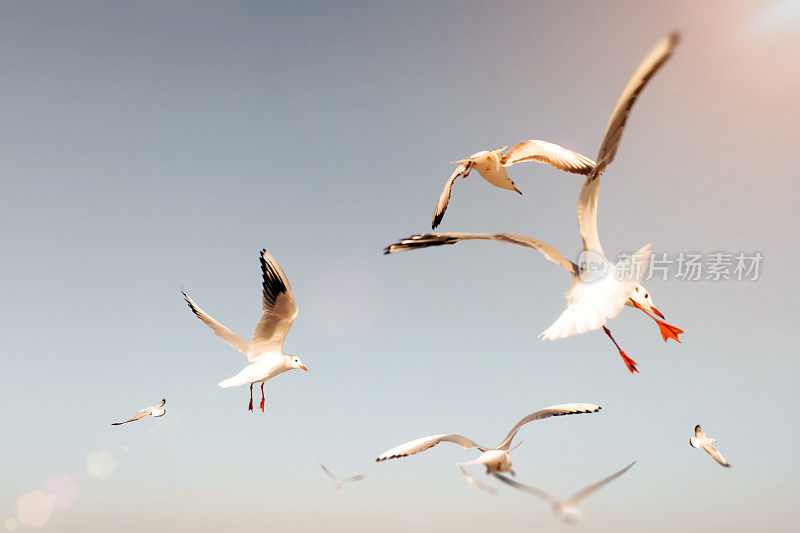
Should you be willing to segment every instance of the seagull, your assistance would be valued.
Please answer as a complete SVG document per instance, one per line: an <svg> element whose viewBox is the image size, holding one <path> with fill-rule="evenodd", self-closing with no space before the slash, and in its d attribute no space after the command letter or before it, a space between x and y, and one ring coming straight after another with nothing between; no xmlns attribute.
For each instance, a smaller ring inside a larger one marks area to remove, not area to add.
<svg viewBox="0 0 800 533"><path fill-rule="evenodd" d="M557 169L572 173L587 174L594 168L596 162L578 153L549 142L541 140L528 140L514 145L508 152L502 153L508 146L488 151L484 150L474 154L465 159L454 161L458 166L447 181L438 201L434 213L432 223L433 230L441 223L449 202L452 188L458 178L466 178L473 168L488 182L497 187L522 193L507 175L506 168L521 162L534 161L548 164Z"/></svg>
<svg viewBox="0 0 800 533"><path fill-rule="evenodd" d="M320 462L319 464L322 469L328 476L333 482L336 489L341 489L344 484L359 481L365 478L367 475L362 474L346 478L339 478L334 474L324 465Z"/></svg>
<svg viewBox="0 0 800 533"><path fill-rule="evenodd" d="M510 448L513 439L522 426L530 422L555 416L598 412L601 408L597 405L585 403L570 403L548 407L528 415L519 421L509 432L501 443L495 449L482 446L463 436L456 434L443 434L424 437L395 447L381 454L375 461L378 462L395 458L403 457L424 451L442 442L451 442L459 445L466 450L477 448L482 454L473 461L456 464L460 466L479 464L484 465L487 473L492 472L507 472L516 475L511 468L510 451L516 448Z"/></svg>
<svg viewBox="0 0 800 533"><path fill-rule="evenodd" d="M721 454L712 444L718 441L715 440L706 436L700 425L696 425L694 431L694 436L690 438L690 445L694 448L699 449L701 448L707 452L716 462L725 467L729 467L731 466L724 458Z"/></svg>
<svg viewBox="0 0 800 533"><path fill-rule="evenodd" d="M477 488L493 496L497 494L497 490L490 486L485 484L479 480L474 476L466 469L462 466L459 467L465 479L466 484Z"/></svg>
<svg viewBox="0 0 800 533"><path fill-rule="evenodd" d="M138 410L136 415L129 419L123 422L112 423L112 425L116 426L139 420L147 416L160 417L164 416L166 413L164 406L166 402L166 399L162 399L160 403Z"/></svg>
<svg viewBox="0 0 800 533"><path fill-rule="evenodd" d="M537 250L547 259L569 272L572 277L572 288L565 294L569 305L554 323L539 335L543 339L555 340L602 328L614 344L629 371L638 373L637 363L622 350L605 325L607 321L620 313L625 306L637 308L655 321L665 342L670 339L680 342L678 337L683 331L655 317L665 317L653 304L650 294L640 282L649 261L650 244L646 245L630 256L614 264L606 257L600 244L597 228L597 205L600 175L615 157L627 117L638 95L651 77L670 56L678 41L677 33L665 38L654 47L639 66L624 89L615 107L605 133L595 165L588 175L580 193L577 207L579 230L584 244L579 267L555 248L534 238L508 233L483 234L479 233L447 233L414 235L384 248L386 254L426 247L454 244L463 240L483 239L519 245Z"/></svg>
<svg viewBox="0 0 800 533"><path fill-rule="evenodd" d="M577 505L588 496L625 473L637 462L635 460L621 470L593 484L582 489L566 500L559 500L547 493L536 488L529 486L495 473L494 476L503 482L522 491L535 495L551 505L554 513L559 519L568 524L575 524L581 516Z"/></svg>
<svg viewBox="0 0 800 533"><path fill-rule="evenodd" d="M298 313L294 298L288 281L282 269L270 254L264 248L260 256L263 279L263 313L257 324L249 342L237 335L215 320L198 307L186 292L182 291L184 298L192 312L218 336L247 357L249 364L235 376L219 382L220 388L228 388L241 385L250 384L250 401L248 409L253 412L253 385L260 382L262 396L260 408L264 413L265 398L264 393L264 382L284 372L294 369L308 370L298 356L283 353L283 346L285 338Z"/></svg>

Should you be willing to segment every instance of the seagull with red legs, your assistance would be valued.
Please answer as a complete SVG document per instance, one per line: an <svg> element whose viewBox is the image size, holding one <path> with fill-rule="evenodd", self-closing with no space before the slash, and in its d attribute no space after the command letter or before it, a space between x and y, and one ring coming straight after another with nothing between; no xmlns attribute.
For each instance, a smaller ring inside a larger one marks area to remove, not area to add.
<svg viewBox="0 0 800 533"><path fill-rule="evenodd" d="M253 412L253 385L260 382L262 396L260 407L263 413L265 404L264 382L284 372L294 369L308 370L298 356L283 353L283 346L285 338L298 313L294 298L288 281L280 266L266 250L262 250L260 257L263 280L262 302L263 311L250 341L245 340L215 320L196 305L186 292L182 293L192 312L218 336L245 355L250 363L236 375L219 383L221 389L250 384L250 400L248 409Z"/></svg>
<svg viewBox="0 0 800 533"><path fill-rule="evenodd" d="M614 264L604 254L597 231L597 203L599 195L600 175L615 157L629 112L646 83L670 56L678 41L678 36L673 33L657 44L643 60L624 89L614 109L601 144L596 164L588 175L580 193L577 208L579 228L583 243L580 265L576 265L555 248L531 237L506 233L485 234L477 233L448 233L415 235L388 246L383 251L387 254L425 247L454 244L463 240L482 239L491 240L528 247L537 250L549 260L567 270L572 275L572 289L566 293L567 307L557 320L539 336L544 339L555 340L602 328L613 342L630 373L638 372L637 363L621 349L606 326L608 320L618 315L625 306L637 308L655 321L665 342L670 338L679 341L678 335L684 331L663 321L664 315L654 307L651 296L640 282L649 260L650 248L649 243L631 256Z"/></svg>

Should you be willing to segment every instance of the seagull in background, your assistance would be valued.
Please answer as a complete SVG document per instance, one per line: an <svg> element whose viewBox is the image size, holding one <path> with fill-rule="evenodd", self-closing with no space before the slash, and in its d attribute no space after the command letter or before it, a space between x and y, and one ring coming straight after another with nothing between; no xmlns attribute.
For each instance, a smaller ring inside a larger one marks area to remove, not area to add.
<svg viewBox="0 0 800 533"><path fill-rule="evenodd" d="M571 403L548 407L528 415L519 421L509 432L503 441L495 449L482 446L463 436L456 434L445 434L423 437L395 447L383 453L377 458L375 462L412 455L429 449L441 442L451 442L457 444L466 450L476 448L482 453L476 460L457 464L460 466L464 465L481 464L485 466L487 474L491 472L507 472L516 475L511 468L510 451L516 448L510 448L513 439L522 426L530 422L555 416L598 412L601 408L597 405L585 403Z"/></svg>
<svg viewBox="0 0 800 533"><path fill-rule="evenodd" d="M671 339L679 341L678 335L684 331L655 317L665 317L653 304L650 294L640 282L649 261L650 243L631 256L615 264L606 257L600 243L597 228L597 204L599 193L599 177L615 157L629 112L646 83L670 56L678 41L678 34L671 34L652 49L639 66L624 89L613 111L600 148L596 164L589 173L580 192L577 209L579 230L583 241L583 254L578 266L553 247L534 238L508 233L485 234L477 233L449 233L414 235L384 248L386 254L427 247L453 244L463 240L484 239L523 246L537 250L547 259L568 271L572 277L572 289L565 294L569 305L556 321L539 335L542 339L555 340L602 328L614 344L629 371L638 373L637 363L622 350L605 324L610 319L618 315L625 306L636 307L657 323L664 341Z"/></svg>
<svg viewBox="0 0 800 533"><path fill-rule="evenodd" d="M729 467L731 466L724 458L721 454L712 444L718 441L715 440L706 436L700 425L696 425L694 431L694 436L690 437L690 444L693 448L705 450L716 462L725 467Z"/></svg>
<svg viewBox="0 0 800 533"><path fill-rule="evenodd" d="M167 400L162 399L160 403L151 406L143 409L138 410L136 415L129 419L123 422L112 423L112 425L116 426L139 420L147 416L160 417L164 416L166 413L164 406Z"/></svg>
<svg viewBox="0 0 800 533"><path fill-rule="evenodd" d="M582 174L588 174L595 165L594 161L578 153L549 142L541 140L528 140L517 144L504 153L505 147L489 151L480 151L465 159L454 161L459 164L447 181L438 201L434 213L432 223L432 229L436 228L441 222L449 203L452 188L458 178L466 178L473 168L488 182L497 187L522 193L507 175L506 168L517 163L533 161L549 164L553 167L566 172Z"/></svg>
<svg viewBox="0 0 800 533"><path fill-rule="evenodd" d="M344 484L359 481L365 478L367 475L362 474L346 478L339 478L328 469L325 465L320 462L319 464L322 469L328 476L333 482L335 487L337 490L342 488Z"/></svg>
<svg viewBox="0 0 800 533"><path fill-rule="evenodd" d="M260 382L262 396L260 407L263 413L265 403L264 382L284 372L294 369L308 371L298 356L283 353L283 346L285 338L298 313L294 298L288 280L279 265L266 250L262 250L260 257L263 281L262 301L263 313L256 326L250 341L245 340L215 320L196 305L186 292L181 291L185 300L194 314L218 336L245 355L250 363L234 377L218 382L221 389L250 384L250 400L248 409L253 412L253 385Z"/></svg>
<svg viewBox="0 0 800 533"><path fill-rule="evenodd" d="M580 502L588 496L622 475L628 471L637 461L634 461L621 470L593 484L582 489L566 500L559 500L547 493L536 488L518 482L496 473L493 475L503 482L519 490L535 495L551 505L554 513L560 521L570 524L576 524L580 517L580 512L577 506Z"/></svg>
<svg viewBox="0 0 800 533"><path fill-rule="evenodd" d="M487 485L479 480L474 476L466 469L462 466L459 466L460 469L465 479L466 484L477 488L493 496L497 494L497 490L491 486Z"/></svg>

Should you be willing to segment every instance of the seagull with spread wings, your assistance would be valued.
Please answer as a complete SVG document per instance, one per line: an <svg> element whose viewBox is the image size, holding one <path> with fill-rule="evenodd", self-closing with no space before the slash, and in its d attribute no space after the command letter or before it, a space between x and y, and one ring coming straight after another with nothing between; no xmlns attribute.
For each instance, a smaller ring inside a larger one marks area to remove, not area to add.
<svg viewBox="0 0 800 533"><path fill-rule="evenodd" d="M164 416L167 412L164 408L167 399L162 399L160 403L143 409L138 410L136 415L129 419L123 422L112 423L112 425L116 426L139 420L147 416L160 417Z"/></svg>
<svg viewBox="0 0 800 533"><path fill-rule="evenodd" d="M435 208L432 223L432 229L436 228L441 222L449 203L452 188L458 178L466 178L474 168L488 182L497 187L515 191L522 195L520 190L516 188L514 181L508 177L506 168L518 163L532 161L546 163L553 167L566 172L581 174L588 174L595 165L594 161L578 153L555 144L541 140L528 140L515 145L505 153L506 146L495 150L478 152L465 159L454 161L459 164L447 181Z"/></svg>
<svg viewBox="0 0 800 533"><path fill-rule="evenodd" d="M196 305L186 292L182 293L192 312L218 336L245 355L249 364L236 375L219 383L220 388L226 388L250 384L250 401L248 409L253 412L253 385L260 382L262 396L260 407L263 413L265 403L264 382L284 372L294 369L308 370L298 356L283 353L283 346L285 338L298 313L294 298L288 281L280 266L266 250L262 250L260 257L263 280L263 313L258 322L250 341L245 340L215 320Z"/></svg>
<svg viewBox="0 0 800 533"><path fill-rule="evenodd" d="M555 248L536 239L516 234L447 233L415 235L390 245L383 250L386 254L427 247L453 244L463 240L484 239L524 246L539 251L547 259L569 272L572 277L572 289L566 293L567 307L557 320L539 336L545 339L554 340L602 328L614 344L629 371L638 372L635 361L626 355L605 325L608 320L618 315L626 305L639 309L657 323L664 341L671 339L679 341L678 335L683 331L660 320L665 317L654 306L649 293L640 282L649 261L650 245L646 245L631 256L615 264L606 257L599 240L597 228L597 204L599 193L600 175L614 159L629 112L646 83L670 56L678 41L678 34L672 34L661 41L651 50L636 70L623 91L613 111L600 147L596 165L591 169L580 192L577 209L579 230L583 241L583 251L579 267Z"/></svg>
<svg viewBox="0 0 800 533"><path fill-rule="evenodd" d="M523 484L496 473L494 474L497 479L517 489L528 493L538 497L551 505L554 514L561 520L569 524L575 524L581 516L577 505L588 496L622 475L628 471L637 461L633 461L627 466L615 473L593 484L582 489L574 494L569 498L565 500L559 500L548 493L540 490L534 487Z"/></svg>
<svg viewBox="0 0 800 533"><path fill-rule="evenodd" d="M708 453L716 462L725 467L729 467L731 466L713 445L717 440L707 437L700 425L696 425L694 431L694 436L690 436L690 445L696 449L702 449Z"/></svg>
<svg viewBox="0 0 800 533"><path fill-rule="evenodd" d="M359 481L364 479L367 476L363 474L345 478L339 478L324 465L320 462L319 464L321 468L325 473L332 481L336 489L341 489L344 484Z"/></svg>
<svg viewBox="0 0 800 533"><path fill-rule="evenodd" d="M511 448L512 441L521 427L530 422L556 416L598 412L601 408L597 405L585 403L571 403L548 407L530 414L520 420L509 432L501 443L495 448L491 448L480 445L462 435L454 434L443 434L424 437L397 446L381 454L375 461L382 461L411 455L422 452L442 442L449 442L457 444L466 450L475 448L481 452L480 456L473 461L458 464L459 466L464 465L480 464L485 466L487 472L507 472L516 475L511 468L510 452L517 447Z"/></svg>

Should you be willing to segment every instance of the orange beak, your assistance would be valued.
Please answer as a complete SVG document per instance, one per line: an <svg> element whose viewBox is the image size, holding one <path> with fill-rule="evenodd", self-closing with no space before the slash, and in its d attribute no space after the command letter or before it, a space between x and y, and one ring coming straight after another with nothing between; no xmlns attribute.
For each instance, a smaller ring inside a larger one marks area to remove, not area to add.
<svg viewBox="0 0 800 533"><path fill-rule="evenodd" d="M664 315L656 308L653 306L651 306L651 310L659 317L662 319L665 319Z"/></svg>
<svg viewBox="0 0 800 533"><path fill-rule="evenodd" d="M521 195L523 194L520 190L515 187L514 188L514 189L517 193Z"/></svg>
<svg viewBox="0 0 800 533"><path fill-rule="evenodd" d="M305 371L309 371L308 370L305 366L300 365L302 366L299 366L299 368Z"/></svg>

